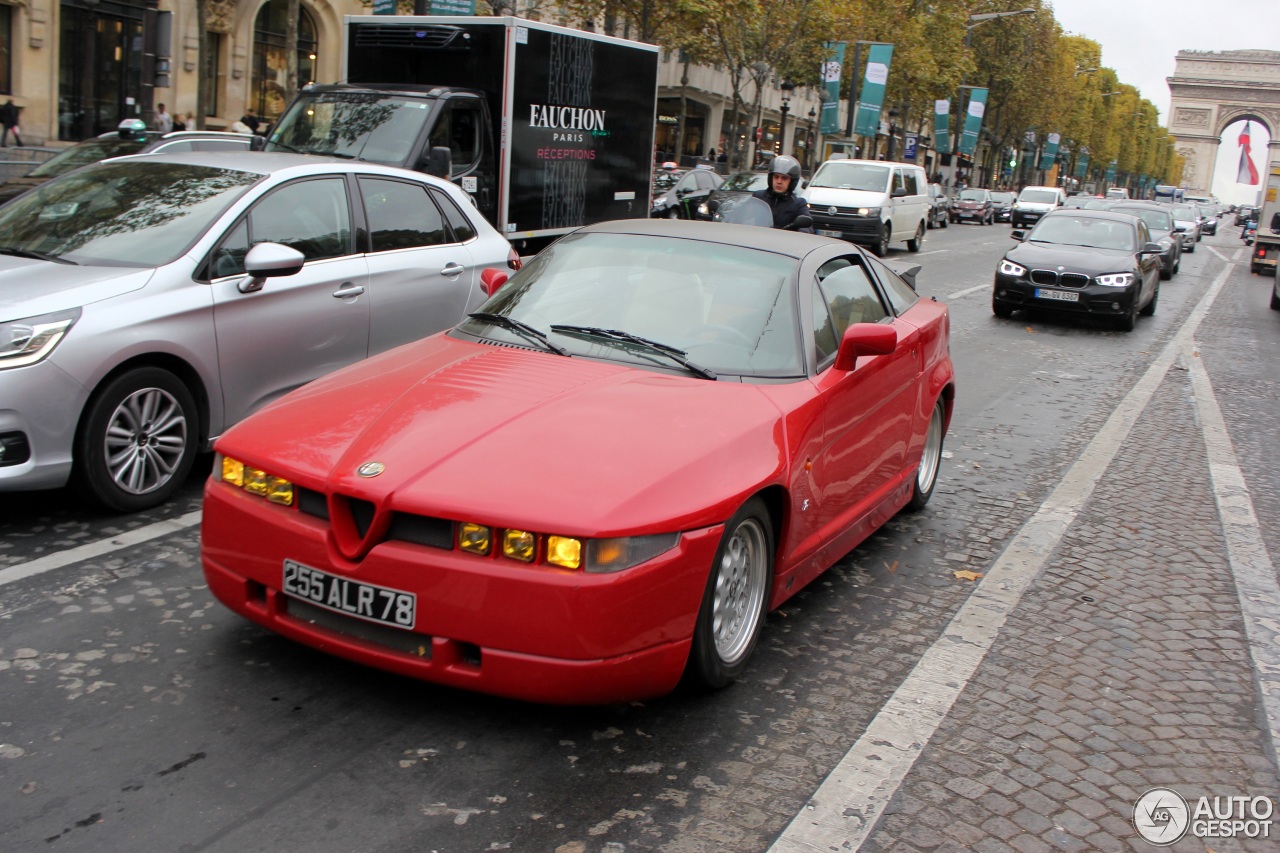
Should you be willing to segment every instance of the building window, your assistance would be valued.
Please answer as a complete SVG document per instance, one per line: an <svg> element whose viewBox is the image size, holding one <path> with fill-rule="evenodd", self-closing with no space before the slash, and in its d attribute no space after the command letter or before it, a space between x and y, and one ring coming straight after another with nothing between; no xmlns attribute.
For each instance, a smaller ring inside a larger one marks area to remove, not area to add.
<svg viewBox="0 0 1280 853"><path fill-rule="evenodd" d="M0 93L12 94L11 75L12 47L12 7L4 4L0 9Z"/></svg>
<svg viewBox="0 0 1280 853"><path fill-rule="evenodd" d="M252 90L249 103L258 115L269 122L281 116L288 99L286 39L285 33L289 0L270 0L259 12L255 27ZM313 81L317 50L316 29L310 14L300 6L298 11L297 46L298 88Z"/></svg>
<svg viewBox="0 0 1280 853"><path fill-rule="evenodd" d="M206 35L206 50L202 72L204 90L206 102L205 111L206 116L218 116L222 95L223 77L221 73L224 36L220 33L209 31Z"/></svg>

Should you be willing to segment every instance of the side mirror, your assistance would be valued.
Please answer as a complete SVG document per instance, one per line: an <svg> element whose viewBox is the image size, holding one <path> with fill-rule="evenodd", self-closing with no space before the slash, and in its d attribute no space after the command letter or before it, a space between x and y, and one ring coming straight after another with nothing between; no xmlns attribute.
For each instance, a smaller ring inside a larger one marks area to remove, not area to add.
<svg viewBox="0 0 1280 853"><path fill-rule="evenodd" d="M426 160L426 173L438 177L449 179L452 173L451 152L449 148L444 146L436 146L429 150Z"/></svg>
<svg viewBox="0 0 1280 853"><path fill-rule="evenodd" d="M839 346L834 366L836 370L852 371L859 356L889 354L895 350L897 343L897 332L892 326L875 323L857 323L848 327Z"/></svg>
<svg viewBox="0 0 1280 853"><path fill-rule="evenodd" d="M890 198L901 198L906 197L907 193L904 188L899 187L894 189L890 194Z"/></svg>
<svg viewBox="0 0 1280 853"><path fill-rule="evenodd" d="M1146 255L1153 254L1159 254L1163 251L1161 247L1158 243L1152 242L1147 242L1140 251L1140 254Z"/></svg>
<svg viewBox="0 0 1280 853"><path fill-rule="evenodd" d="M482 271L480 278L481 282L481 288L487 296L492 296L508 279L508 274L497 269L489 268Z"/></svg>
<svg viewBox="0 0 1280 853"><path fill-rule="evenodd" d="M1010 235L1013 240L1021 242L1026 240L1026 235L1024 231L1020 230L1013 230Z"/></svg>
<svg viewBox="0 0 1280 853"><path fill-rule="evenodd" d="M264 136L254 135L250 141L249 147L251 151L265 151L268 139Z"/></svg>
<svg viewBox="0 0 1280 853"><path fill-rule="evenodd" d="M1187 229L1185 225L1175 224L1174 229L1175 233L1185 233Z"/></svg>
<svg viewBox="0 0 1280 853"><path fill-rule="evenodd" d="M249 277L242 281L236 288L242 293L250 293L259 291L264 287L266 278L291 276L299 272L305 263L305 256L296 249L276 243L265 242L254 245L245 255L245 268Z"/></svg>

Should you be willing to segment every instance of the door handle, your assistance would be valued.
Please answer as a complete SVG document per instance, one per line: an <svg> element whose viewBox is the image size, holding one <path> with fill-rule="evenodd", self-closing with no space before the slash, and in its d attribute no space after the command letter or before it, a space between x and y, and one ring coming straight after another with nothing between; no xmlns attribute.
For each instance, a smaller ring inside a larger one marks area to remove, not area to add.
<svg viewBox="0 0 1280 853"><path fill-rule="evenodd" d="M365 287L361 285L354 285L349 282L344 284L341 288L332 294L335 298L340 298L354 297L365 293Z"/></svg>
<svg viewBox="0 0 1280 853"><path fill-rule="evenodd" d="M441 271L441 275L450 276L458 275L465 271L465 267L455 262L449 262Z"/></svg>

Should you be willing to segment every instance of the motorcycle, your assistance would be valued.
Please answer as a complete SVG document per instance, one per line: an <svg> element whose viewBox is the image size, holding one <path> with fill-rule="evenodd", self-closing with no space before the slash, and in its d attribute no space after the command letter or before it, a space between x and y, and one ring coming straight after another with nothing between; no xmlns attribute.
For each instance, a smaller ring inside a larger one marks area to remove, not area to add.
<svg viewBox="0 0 1280 853"><path fill-rule="evenodd" d="M1257 226L1257 219L1251 219L1246 221L1242 231L1242 239L1246 245L1252 245L1256 234Z"/></svg>

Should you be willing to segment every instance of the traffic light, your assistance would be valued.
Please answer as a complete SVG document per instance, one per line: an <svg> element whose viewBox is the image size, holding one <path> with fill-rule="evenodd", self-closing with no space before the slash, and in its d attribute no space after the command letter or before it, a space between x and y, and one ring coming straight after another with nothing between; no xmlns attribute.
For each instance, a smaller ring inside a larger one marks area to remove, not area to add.
<svg viewBox="0 0 1280 853"><path fill-rule="evenodd" d="M1010 168L1016 168L1017 164L1017 160L1015 156L1010 158L1009 163Z"/></svg>

